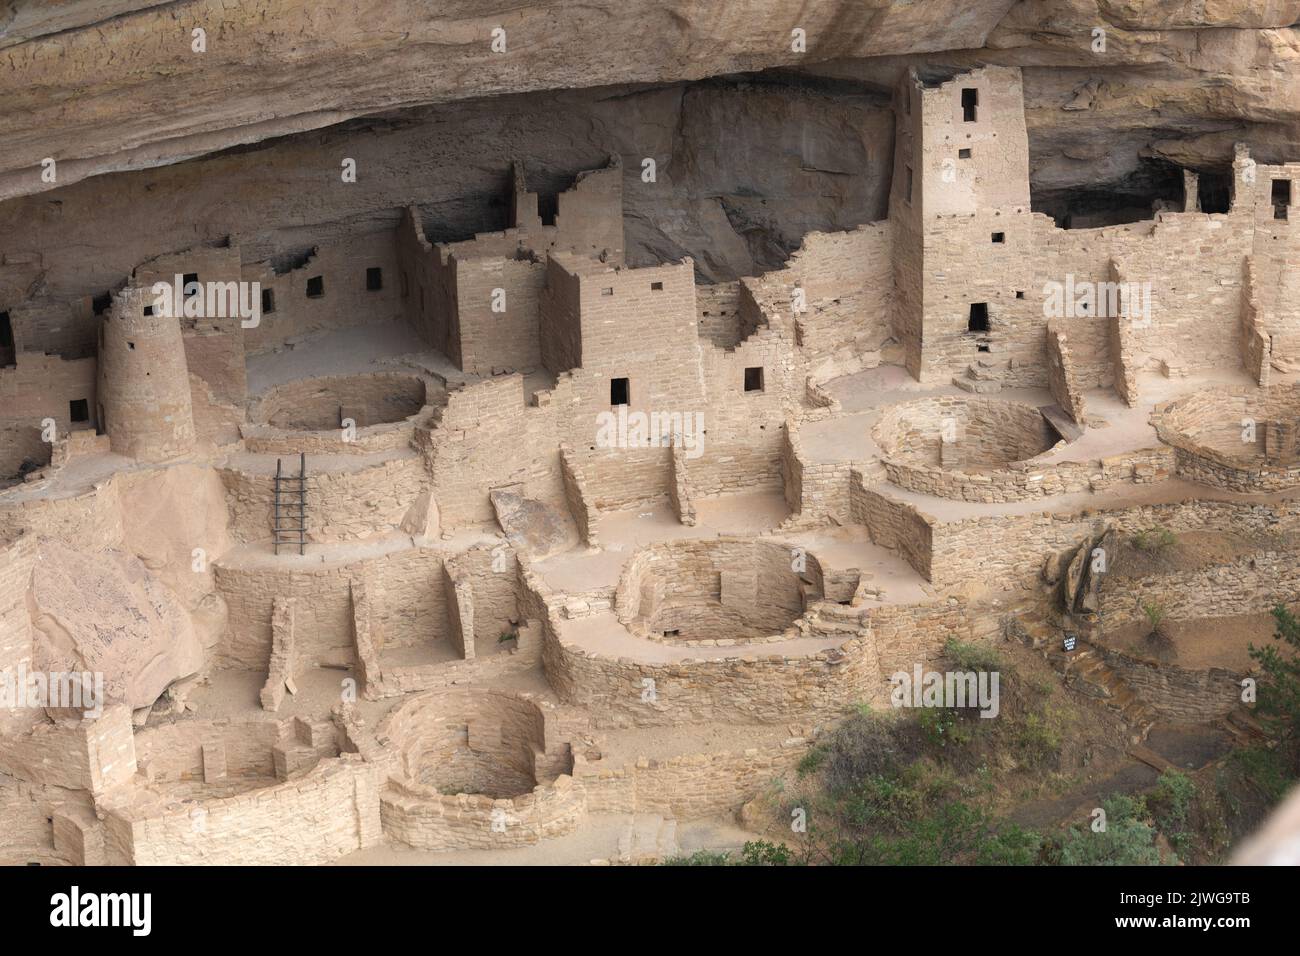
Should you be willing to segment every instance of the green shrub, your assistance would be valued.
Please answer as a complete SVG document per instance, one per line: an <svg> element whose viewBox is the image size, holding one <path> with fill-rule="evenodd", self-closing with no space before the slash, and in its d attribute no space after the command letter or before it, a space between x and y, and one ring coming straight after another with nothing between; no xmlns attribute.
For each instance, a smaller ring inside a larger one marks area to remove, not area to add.
<svg viewBox="0 0 1300 956"><path fill-rule="evenodd" d="M1050 724L1047 714L1028 713L1015 726L1015 743L1021 757L1024 761L1032 766L1041 766L1055 761L1060 752L1062 741L1060 733Z"/></svg>
<svg viewBox="0 0 1300 956"><path fill-rule="evenodd" d="M753 866L785 866L792 865L792 855L787 847L765 841L751 841L745 843L742 849L741 861L742 865Z"/></svg>
<svg viewBox="0 0 1300 956"><path fill-rule="evenodd" d="M894 775L910 765L923 752L923 742L915 722L874 713L859 713L852 716L837 728L821 746L825 754L822 777L827 792L832 796L851 792L864 780L874 775Z"/></svg>
<svg viewBox="0 0 1300 956"><path fill-rule="evenodd" d="M1281 645L1266 645L1260 649L1250 644L1249 655L1259 666L1261 676L1259 681L1257 711L1277 739L1288 743L1300 739L1300 620L1283 605L1277 604L1271 611L1275 621L1274 639Z"/></svg>
<svg viewBox="0 0 1300 956"><path fill-rule="evenodd" d="M1152 797L1153 803L1158 810L1157 819L1163 828L1172 831L1180 830L1187 823L1192 805L1197 793L1196 785L1188 775L1178 770L1166 770L1161 774Z"/></svg>
<svg viewBox="0 0 1300 956"><path fill-rule="evenodd" d="M949 638L944 645L943 654L944 658L953 665L953 670L969 672L1007 672L1009 669L1002 657L994 648L981 644L960 641L954 638Z"/></svg>
<svg viewBox="0 0 1300 956"><path fill-rule="evenodd" d="M825 763L827 756L827 750L820 745L809 750L800 760L796 767L796 773L800 778L816 772Z"/></svg>
<svg viewBox="0 0 1300 956"><path fill-rule="evenodd" d="M853 791L844 797L839 809L843 822L855 830L882 829L896 832L902 830L921 813L926 798L921 791L907 782L891 776L873 774L863 779Z"/></svg>
<svg viewBox="0 0 1300 956"><path fill-rule="evenodd" d="M1042 837L1035 831L1023 829L1016 824L1009 824L999 832L988 835L977 847L974 862L978 865L1003 865L1024 866L1038 864L1042 848Z"/></svg>
<svg viewBox="0 0 1300 956"><path fill-rule="evenodd" d="M1157 526L1137 532L1131 538L1132 543L1140 550L1150 553L1158 553L1167 549L1176 543L1176 536L1168 529L1162 526Z"/></svg>
<svg viewBox="0 0 1300 956"><path fill-rule="evenodd" d="M699 850L689 855L680 855L667 858L662 861L662 865L669 866L725 866L734 865L734 862L728 853L708 850Z"/></svg>
<svg viewBox="0 0 1300 956"><path fill-rule="evenodd" d="M783 866L796 865L793 856L787 847L765 841L751 841L745 843L738 858L727 852L707 850L699 850L687 855L680 855L664 859L661 864L667 866Z"/></svg>
<svg viewBox="0 0 1300 956"><path fill-rule="evenodd" d="M1141 607L1150 627L1150 632L1153 633L1157 632L1166 616L1166 611L1163 605L1156 602L1142 602Z"/></svg>
<svg viewBox="0 0 1300 956"><path fill-rule="evenodd" d="M1159 851L1155 845L1156 830L1145 821L1146 808L1143 800L1116 793L1104 801L1102 806L1106 813L1106 829L1101 832L1094 832L1090 826L1072 826L1060 840L1057 854L1060 864L1069 866L1092 865L1157 865L1161 863Z"/></svg>
<svg viewBox="0 0 1300 956"><path fill-rule="evenodd" d="M1254 746L1234 751L1230 758L1244 777L1261 793L1270 804L1279 802L1285 795L1292 781L1292 774L1284 755L1277 750L1262 746ZM1237 809L1234 805L1230 809Z"/></svg>
<svg viewBox="0 0 1300 956"><path fill-rule="evenodd" d="M913 820L898 836L880 835L855 842L839 844L833 862L841 864L912 866L917 865L1029 865L1039 860L1041 840L1038 834L1011 825L999 830L983 810L960 801L952 801L938 807L933 814Z"/></svg>
<svg viewBox="0 0 1300 956"><path fill-rule="evenodd" d="M963 747L970 743L974 735L972 727L962 719L961 715L956 709L931 707L921 710L918 722L925 740L932 746L941 750Z"/></svg>

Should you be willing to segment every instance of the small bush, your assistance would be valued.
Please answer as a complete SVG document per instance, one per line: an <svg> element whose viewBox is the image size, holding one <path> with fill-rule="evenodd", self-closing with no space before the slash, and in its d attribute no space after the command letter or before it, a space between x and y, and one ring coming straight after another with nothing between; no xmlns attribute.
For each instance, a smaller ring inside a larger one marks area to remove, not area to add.
<svg viewBox="0 0 1300 956"><path fill-rule="evenodd" d="M1283 753L1278 750L1263 746L1254 746L1234 751L1229 758L1240 770L1242 776L1258 790L1269 804L1277 803L1284 797L1292 782L1292 774Z"/></svg>
<svg viewBox="0 0 1300 956"><path fill-rule="evenodd" d="M1180 830L1187 823L1193 801L1196 795L1196 785L1188 775L1178 770L1167 770L1161 774L1151 800L1157 810L1157 819L1164 829L1172 831Z"/></svg>
<svg viewBox="0 0 1300 956"><path fill-rule="evenodd" d="M1167 615L1167 613L1163 605L1155 602L1142 602L1141 607L1143 612L1147 619L1151 633L1155 633L1159 631L1160 627Z"/></svg>
<svg viewBox="0 0 1300 956"><path fill-rule="evenodd" d="M1015 742L1021 758L1031 766L1044 766L1056 760L1061 750L1062 740L1059 732L1051 724L1046 714L1028 713L1015 728Z"/></svg>
<svg viewBox="0 0 1300 956"><path fill-rule="evenodd" d="M735 865L729 853L705 850L699 850L689 855L681 855L667 858L662 861L662 865L669 866L724 866Z"/></svg>
<svg viewBox="0 0 1300 956"><path fill-rule="evenodd" d="M823 782L832 796L853 791L862 781L875 775L895 775L914 761L922 752L923 744L914 722L871 713L858 713L844 722L819 749L824 749Z"/></svg>
<svg viewBox="0 0 1300 956"><path fill-rule="evenodd" d="M926 741L933 747L943 749L966 746L973 738L973 729L967 722L963 721L958 710L946 708L926 708L920 712L918 723Z"/></svg>
<svg viewBox="0 0 1300 956"><path fill-rule="evenodd" d="M741 861L742 865L753 866L787 866L792 865L792 857L788 848L779 844L775 844L765 841L751 841L745 843L742 849Z"/></svg>
<svg viewBox="0 0 1300 956"><path fill-rule="evenodd" d="M800 760L796 768L797 776L803 777L816 772L826 761L827 753L824 747L818 746L808 751Z"/></svg>
<svg viewBox="0 0 1300 956"><path fill-rule="evenodd" d="M950 637L944 645L943 654L945 659L952 664L954 670L969 672L1006 672L1010 669L999 653L992 647L980 644L960 641Z"/></svg>
<svg viewBox="0 0 1300 956"><path fill-rule="evenodd" d="M1039 861L1041 840L1038 834L1012 825L999 830L985 812L966 803L954 800L939 807L931 814L912 821L896 836L879 835L853 843L842 843L832 861L838 864L873 865L968 865L974 863L986 865L1029 865Z"/></svg>
<svg viewBox="0 0 1300 956"><path fill-rule="evenodd" d="M1176 536L1168 529L1162 526L1155 527L1137 532L1131 538L1133 545L1142 551L1149 553L1159 553L1173 546L1176 542Z"/></svg>
<svg viewBox="0 0 1300 956"><path fill-rule="evenodd" d="M840 807L844 822L856 830L881 829L899 833L922 812L926 799L922 791L904 781L878 774L874 774L861 781L852 794L845 797Z"/></svg>
<svg viewBox="0 0 1300 956"><path fill-rule="evenodd" d="M1276 739L1290 746L1300 740L1300 620L1285 605L1279 604L1272 609L1275 625L1274 639L1280 643L1257 647L1252 643L1248 651L1261 674L1256 712Z"/></svg>
<svg viewBox="0 0 1300 956"><path fill-rule="evenodd" d="M670 866L784 866L795 865L791 852L785 846L764 841L751 841L744 843L739 859L727 852L706 850L700 850L688 855L680 855L664 859L661 865Z"/></svg>
<svg viewBox="0 0 1300 956"><path fill-rule="evenodd" d="M1161 863L1159 851L1155 844L1156 831L1145 819L1147 812L1144 800L1116 793L1102 803L1106 814L1106 830L1096 833L1089 825L1072 827L1060 838L1057 854L1061 865L1157 865Z"/></svg>

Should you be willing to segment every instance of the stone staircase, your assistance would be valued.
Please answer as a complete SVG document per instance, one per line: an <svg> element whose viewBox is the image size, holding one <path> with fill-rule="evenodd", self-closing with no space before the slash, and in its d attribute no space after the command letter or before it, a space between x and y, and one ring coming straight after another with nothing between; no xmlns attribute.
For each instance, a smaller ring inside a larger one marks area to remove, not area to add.
<svg viewBox="0 0 1300 956"><path fill-rule="evenodd" d="M1005 363L983 355L969 365L964 372L952 378L952 384L965 391L980 394L993 394L1001 391L1001 368Z"/></svg>
<svg viewBox="0 0 1300 956"><path fill-rule="evenodd" d="M1158 716L1135 694L1127 683L1107 665L1093 646L1080 639L1072 652L1066 652L1059 646L1043 650L1045 659L1061 674L1066 685L1088 696L1098 699L1117 712L1131 732L1131 743L1137 744L1146 739Z"/></svg>
<svg viewBox="0 0 1300 956"><path fill-rule="evenodd" d="M561 610L562 616L567 619L577 619L605 613L613 610L617 585L609 585L569 596Z"/></svg>
<svg viewBox="0 0 1300 956"><path fill-rule="evenodd" d="M1066 652L1062 646L1063 632L1037 609L1029 609L1008 618L1004 625L1009 636L1017 637L1026 645L1039 651L1047 662L1060 674L1066 686L1102 702L1117 712L1131 732L1131 743L1138 744L1146 738L1157 719L1156 714L1136 695L1125 681L1107 665L1096 648L1079 637L1073 651Z"/></svg>

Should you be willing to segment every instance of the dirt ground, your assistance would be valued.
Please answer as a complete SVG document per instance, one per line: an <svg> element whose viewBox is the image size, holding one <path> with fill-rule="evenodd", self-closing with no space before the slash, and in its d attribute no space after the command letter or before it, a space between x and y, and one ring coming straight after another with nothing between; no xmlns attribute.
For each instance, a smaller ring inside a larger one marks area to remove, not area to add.
<svg viewBox="0 0 1300 956"><path fill-rule="evenodd" d="M1105 636L1104 644L1110 648L1160 660L1190 669L1222 668L1238 672L1251 671L1254 665L1249 653L1250 645L1260 647L1271 643L1275 628L1275 621L1269 612L1209 618L1186 621L1167 620L1161 623L1160 632L1165 640L1156 642L1150 639L1150 625L1145 621L1136 622L1116 629Z"/></svg>
<svg viewBox="0 0 1300 956"><path fill-rule="evenodd" d="M1192 571L1207 567L1232 563L1243 556L1267 549L1289 550L1300 546L1294 535L1262 539L1227 532L1206 530L1181 532L1173 536L1173 542L1163 547L1142 548L1135 541L1133 536L1124 536L1109 570L1110 576L1116 580L1130 579L1154 575Z"/></svg>

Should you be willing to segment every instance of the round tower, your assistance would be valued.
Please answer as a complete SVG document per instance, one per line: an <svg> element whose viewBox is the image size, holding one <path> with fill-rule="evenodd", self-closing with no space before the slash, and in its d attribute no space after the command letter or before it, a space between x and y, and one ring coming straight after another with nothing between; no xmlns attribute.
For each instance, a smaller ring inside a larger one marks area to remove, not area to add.
<svg viewBox="0 0 1300 956"><path fill-rule="evenodd" d="M98 358L98 384L99 420L102 430L109 436L111 451L143 461L161 461L191 453L196 443L187 362L178 318L155 313L153 295L148 289L128 287L117 294L100 327Z"/></svg>

